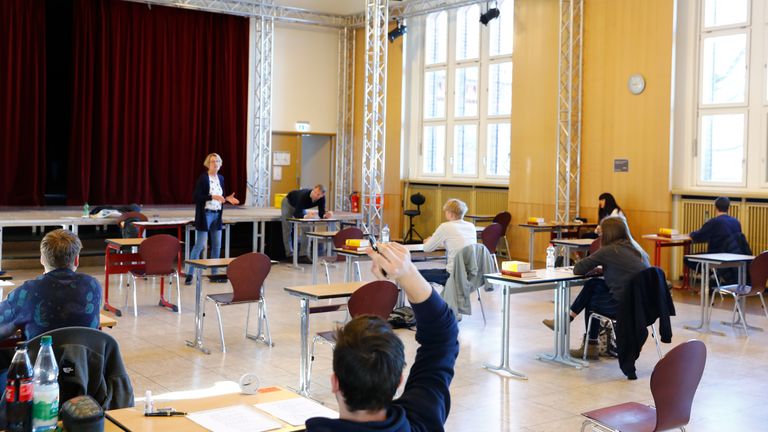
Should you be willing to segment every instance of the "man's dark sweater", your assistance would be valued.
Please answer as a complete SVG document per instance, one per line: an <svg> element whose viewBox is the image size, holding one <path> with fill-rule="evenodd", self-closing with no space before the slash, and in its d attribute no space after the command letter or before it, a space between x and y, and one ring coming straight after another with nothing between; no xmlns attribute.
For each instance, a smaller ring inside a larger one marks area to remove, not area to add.
<svg viewBox="0 0 768 432"><path fill-rule="evenodd" d="M699 230L690 233L691 239L695 242L708 242L707 253L743 253L738 250L737 239L742 230L740 223L737 219L726 214L722 214L708 220Z"/></svg>
<svg viewBox="0 0 768 432"><path fill-rule="evenodd" d="M310 194L313 189L300 189L289 192L286 198L294 209L294 214L292 215L296 218L303 218L305 210L312 208L317 206L319 218L325 216L325 196L316 201L312 201Z"/></svg>
<svg viewBox="0 0 768 432"><path fill-rule="evenodd" d="M360 423L341 419L313 418L306 421L307 432L383 431L388 432L429 431L442 431L450 409L450 396L449 387L454 374L455 362L459 351L458 336L458 328L453 314L440 296L434 290L428 300L421 303L412 305L417 323L416 341L420 344L401 397L393 401L387 412L387 417L385 421Z"/></svg>

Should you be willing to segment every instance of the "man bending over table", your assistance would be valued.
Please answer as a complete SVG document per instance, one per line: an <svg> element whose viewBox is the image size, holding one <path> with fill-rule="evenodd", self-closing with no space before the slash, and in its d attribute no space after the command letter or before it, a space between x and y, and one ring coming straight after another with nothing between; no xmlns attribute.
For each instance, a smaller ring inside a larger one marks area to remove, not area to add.
<svg viewBox="0 0 768 432"><path fill-rule="evenodd" d="M387 278L393 280L404 290L413 309L417 323L416 340L419 346L401 397L392 401L399 384L402 382L405 363L403 343L385 320L372 316L359 316L338 330L333 358L332 388L339 405L340 419L312 418L305 423L308 432L378 431L442 431L450 409L449 386L453 377L456 358L459 352L458 329L454 315L443 300L420 274L410 259L410 252L397 242L378 245L378 252L367 251L373 262L372 272L380 279Z"/></svg>

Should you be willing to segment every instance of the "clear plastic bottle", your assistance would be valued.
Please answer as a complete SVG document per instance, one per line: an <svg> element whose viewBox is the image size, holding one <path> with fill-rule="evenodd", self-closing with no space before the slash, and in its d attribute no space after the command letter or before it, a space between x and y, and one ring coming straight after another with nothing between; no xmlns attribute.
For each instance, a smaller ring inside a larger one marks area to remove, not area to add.
<svg viewBox="0 0 768 432"><path fill-rule="evenodd" d="M380 242L385 243L389 242L390 240L390 230L388 226L388 224L385 224L381 231L380 238Z"/></svg>
<svg viewBox="0 0 768 432"><path fill-rule="evenodd" d="M555 267L555 249L553 245L551 244L550 243L546 250L546 269L554 269Z"/></svg>
<svg viewBox="0 0 768 432"><path fill-rule="evenodd" d="M83 207L83 215L81 215L85 218L90 216L90 207L88 203L86 202Z"/></svg>
<svg viewBox="0 0 768 432"><path fill-rule="evenodd" d="M58 369L57 363L53 353L51 336L43 336L41 340L41 344L34 368L34 401L32 417L33 432L53 431L56 430L59 410L59 398Z"/></svg>

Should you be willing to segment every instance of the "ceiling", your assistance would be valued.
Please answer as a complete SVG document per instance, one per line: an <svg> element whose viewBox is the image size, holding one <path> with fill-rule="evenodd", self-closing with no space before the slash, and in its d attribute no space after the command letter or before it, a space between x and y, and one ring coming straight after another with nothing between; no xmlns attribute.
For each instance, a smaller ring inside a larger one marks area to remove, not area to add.
<svg viewBox="0 0 768 432"><path fill-rule="evenodd" d="M366 4L366 0L275 0L275 5L304 9L316 12L326 13L336 15L353 15L365 12Z"/></svg>

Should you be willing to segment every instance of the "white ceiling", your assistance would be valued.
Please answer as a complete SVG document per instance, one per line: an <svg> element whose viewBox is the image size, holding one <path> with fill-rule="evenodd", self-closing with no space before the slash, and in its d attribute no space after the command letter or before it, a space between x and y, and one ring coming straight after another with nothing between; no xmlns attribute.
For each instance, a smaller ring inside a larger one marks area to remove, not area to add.
<svg viewBox="0 0 768 432"><path fill-rule="evenodd" d="M293 7L318 12L327 13L335 15L351 15L365 12L366 4L366 0L275 0L275 4L288 7ZM400 0L390 0L391 2Z"/></svg>

